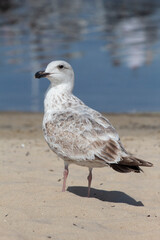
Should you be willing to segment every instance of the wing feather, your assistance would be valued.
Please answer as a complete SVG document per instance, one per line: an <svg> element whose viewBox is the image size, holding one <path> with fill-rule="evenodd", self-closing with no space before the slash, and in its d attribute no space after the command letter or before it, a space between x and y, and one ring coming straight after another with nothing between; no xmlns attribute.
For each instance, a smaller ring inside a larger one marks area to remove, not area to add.
<svg viewBox="0 0 160 240"><path fill-rule="evenodd" d="M118 142L119 137L116 131L109 122L106 118L105 118L99 113L94 112L93 114L87 113L81 113L74 111L70 111L66 110L66 111L51 114L53 116L49 118L50 120L43 125L43 129L45 138L51 149L62 157L67 158L72 160L87 161L103 162L103 164L116 163L120 160L121 147Z"/></svg>

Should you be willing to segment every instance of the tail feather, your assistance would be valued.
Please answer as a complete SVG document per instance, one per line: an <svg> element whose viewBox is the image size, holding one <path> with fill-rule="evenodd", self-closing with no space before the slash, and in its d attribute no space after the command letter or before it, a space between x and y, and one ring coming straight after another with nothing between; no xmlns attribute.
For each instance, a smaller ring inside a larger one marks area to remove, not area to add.
<svg viewBox="0 0 160 240"><path fill-rule="evenodd" d="M143 172L143 170L138 166L129 166L117 164L111 164L110 167L111 167L116 171L122 173L136 172L137 173Z"/></svg>
<svg viewBox="0 0 160 240"><path fill-rule="evenodd" d="M111 167L116 171L123 173L134 172L139 173L144 171L140 168L140 166L151 167L153 166L153 164L149 162L142 160L133 156L125 156L127 157L122 157L121 161L117 162L119 163L110 164L110 168Z"/></svg>

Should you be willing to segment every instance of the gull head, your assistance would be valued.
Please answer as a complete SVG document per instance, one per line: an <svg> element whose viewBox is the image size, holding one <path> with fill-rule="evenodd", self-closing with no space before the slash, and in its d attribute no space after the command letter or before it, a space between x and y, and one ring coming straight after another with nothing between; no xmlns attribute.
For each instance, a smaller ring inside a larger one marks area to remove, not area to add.
<svg viewBox="0 0 160 240"><path fill-rule="evenodd" d="M45 70L46 71L39 71L35 74L35 78L48 78L53 86L57 86L63 84L65 84L71 87L71 88L73 87L74 79L74 73L72 68L70 64L64 61L60 61L62 60L58 61L53 61L48 64Z"/></svg>

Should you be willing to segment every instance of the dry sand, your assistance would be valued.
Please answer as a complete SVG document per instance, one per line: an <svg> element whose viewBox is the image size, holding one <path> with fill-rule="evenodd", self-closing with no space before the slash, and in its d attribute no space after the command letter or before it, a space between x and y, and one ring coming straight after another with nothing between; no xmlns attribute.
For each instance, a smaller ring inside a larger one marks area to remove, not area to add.
<svg viewBox="0 0 160 240"><path fill-rule="evenodd" d="M87 198L87 181L88 169L72 165L70 167L70 172L67 183L68 188L65 194L61 192L62 183L63 161L50 151L43 138L41 130L42 114L16 113L0 113L0 220L0 240L43 240L47 239L64 240L76 240L81 239L101 240L105 239L112 240L134 240L156 240L160 239L160 139L160 114L133 114L108 115L108 117L118 131L122 141L127 150L144 159L153 163L155 167L149 168L144 168L144 173L138 174L134 173L128 174L124 174L118 173L109 168L94 169L91 194L91 198Z"/></svg>

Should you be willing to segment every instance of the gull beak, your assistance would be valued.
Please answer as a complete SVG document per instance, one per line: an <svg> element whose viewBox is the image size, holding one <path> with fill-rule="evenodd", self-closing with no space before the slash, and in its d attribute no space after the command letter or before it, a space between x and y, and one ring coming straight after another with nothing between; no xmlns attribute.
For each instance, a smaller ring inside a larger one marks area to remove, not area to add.
<svg viewBox="0 0 160 240"><path fill-rule="evenodd" d="M48 76L50 74L45 72L46 71L37 71L39 72L35 73L35 78L44 78Z"/></svg>

